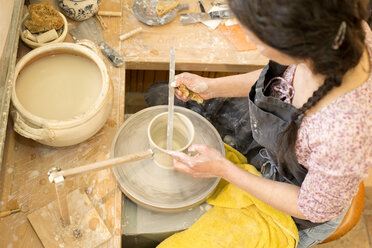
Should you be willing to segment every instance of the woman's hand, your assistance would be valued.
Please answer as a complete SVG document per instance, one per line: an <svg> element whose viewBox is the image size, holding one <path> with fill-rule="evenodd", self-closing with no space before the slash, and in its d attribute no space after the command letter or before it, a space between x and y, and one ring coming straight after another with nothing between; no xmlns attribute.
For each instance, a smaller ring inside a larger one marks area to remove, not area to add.
<svg viewBox="0 0 372 248"><path fill-rule="evenodd" d="M210 93L208 90L208 83L211 79L199 76L199 75L194 74L185 72L186 73L182 73L175 76L175 80L174 84L171 85L174 87L178 87L182 84L184 85L190 90L200 95L200 97L204 99L205 100L212 98ZM175 90L175 94L177 98L185 102L191 99L182 95L181 91L176 88Z"/></svg>
<svg viewBox="0 0 372 248"><path fill-rule="evenodd" d="M225 158L220 152L213 148L206 145L200 144L193 144L189 147L188 151L192 153L196 153L195 156L188 155L182 152L168 151L166 152L174 158L174 166L176 170L177 170L195 177L223 177L225 171L231 166L236 166Z"/></svg>

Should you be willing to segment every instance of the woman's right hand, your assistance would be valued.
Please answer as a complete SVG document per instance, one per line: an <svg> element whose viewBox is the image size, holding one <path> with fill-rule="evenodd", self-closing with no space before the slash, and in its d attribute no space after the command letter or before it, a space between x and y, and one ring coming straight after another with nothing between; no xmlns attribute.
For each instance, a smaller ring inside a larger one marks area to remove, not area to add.
<svg viewBox="0 0 372 248"><path fill-rule="evenodd" d="M190 90L200 95L200 97L204 99L205 100L212 98L212 94L211 93L208 89L208 82L213 79L202 77L198 75L186 72L185 72L175 76L175 82L171 85L174 87L178 87L182 84L184 85ZM186 97L182 95L181 91L176 88L175 93L176 97L184 102L190 101L190 97Z"/></svg>

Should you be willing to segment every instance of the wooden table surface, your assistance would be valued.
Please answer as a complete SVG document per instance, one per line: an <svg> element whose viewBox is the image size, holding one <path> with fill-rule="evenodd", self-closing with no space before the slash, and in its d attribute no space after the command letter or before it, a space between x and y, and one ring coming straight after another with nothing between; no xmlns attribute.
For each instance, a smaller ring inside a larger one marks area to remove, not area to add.
<svg viewBox="0 0 372 248"><path fill-rule="evenodd" d="M205 25L200 23L186 25L182 25L179 21L179 15L171 22L162 26L147 26L139 22L136 18L131 8L134 0L123 0L124 23L122 30L124 34L138 27L142 27L144 31L127 40L121 42L121 50L125 57L127 69L136 69L167 70L169 67L169 55L171 46L175 46L176 52L176 70L210 71L227 72L246 72L261 67L266 64L268 60L257 51L237 52L233 46L218 29L212 30ZM185 3L189 4L189 10L183 10L179 13L194 12L201 12L197 0L180 0L180 3ZM202 0L207 12L211 7L212 0Z"/></svg>
<svg viewBox="0 0 372 248"><path fill-rule="evenodd" d="M43 247L27 218L28 214L43 207L56 199L56 195L54 185L48 181L47 173L50 168L58 166L64 169L71 168L108 159L112 140L117 130L124 120L125 66L118 68L113 67L105 57L104 60L114 87L114 102L112 111L108 120L100 131L88 140L80 144L68 147L60 148L51 147L43 145L19 135L12 130L12 122L9 120L4 155L0 178L0 211L12 209L24 204L28 205L29 209L28 213L16 213L0 219L0 247L10 247L14 248L29 247ZM112 238L98 247L117 248L121 247L121 206L122 194L110 168L102 171L87 174L66 180L66 189L68 193L78 188L85 190L85 191L112 235ZM102 17L109 28L104 34L109 44L116 48L120 46L118 38L122 25L121 18L110 18ZM121 10L120 1L112 0L103 0L101 8ZM29 50L20 40L19 49L19 57ZM69 27L73 26L75 22L69 21ZM66 42L71 41L71 37L67 37Z"/></svg>
<svg viewBox="0 0 372 248"><path fill-rule="evenodd" d="M42 247L41 243L26 216L56 199L54 185L48 181L47 173L50 168L58 166L64 169L71 168L107 159L109 155L111 143L116 132L124 120L125 76L125 69L168 69L169 51L173 44L176 48L176 70L242 71L260 67L267 61L256 52L258 51L239 53L233 47L218 30L210 30L202 24L195 24L183 26L179 23L178 16L172 23L159 27L149 27L142 24L135 18L131 10L132 0L103 0L100 9L111 11L122 11L123 17L102 17L108 28L104 33L104 37L107 43L125 56L126 65L120 68L114 67L104 58L114 87L114 102L112 112L108 120L100 131L88 140L80 144L62 148L56 148L43 145L19 135L12 130L12 124L9 120L3 161L0 177L0 210L5 211L25 204L29 207L29 211L25 213L16 213L0 219L0 247ZM113 237L99 247L121 248L121 206L122 194L110 169L100 171L87 174L66 180L66 189L69 193L78 188L85 190ZM134 29L141 25L145 31L125 41L118 41L120 35ZM190 11L199 11L197 1L185 0L181 3L190 3ZM19 49L19 57L29 50L20 40ZM211 1L204 0L205 8L209 9ZM69 21L69 29L76 23ZM69 34L66 41L72 41Z"/></svg>

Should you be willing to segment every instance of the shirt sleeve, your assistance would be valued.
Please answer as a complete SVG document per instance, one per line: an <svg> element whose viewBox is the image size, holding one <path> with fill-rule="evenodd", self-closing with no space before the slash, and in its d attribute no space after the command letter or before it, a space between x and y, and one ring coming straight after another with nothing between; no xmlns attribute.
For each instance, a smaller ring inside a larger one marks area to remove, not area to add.
<svg viewBox="0 0 372 248"><path fill-rule="evenodd" d="M354 195L357 193L359 185L363 178L368 175L368 168L371 167L371 137L372 129L370 123L370 117L364 115L363 111L358 112L351 110L343 111L337 108L333 109L328 108L306 124L307 148L307 154L306 159L301 163L309 170L302 185L300 191L298 198L298 205L300 210L310 221L318 223L330 220L341 214L349 205Z"/></svg>

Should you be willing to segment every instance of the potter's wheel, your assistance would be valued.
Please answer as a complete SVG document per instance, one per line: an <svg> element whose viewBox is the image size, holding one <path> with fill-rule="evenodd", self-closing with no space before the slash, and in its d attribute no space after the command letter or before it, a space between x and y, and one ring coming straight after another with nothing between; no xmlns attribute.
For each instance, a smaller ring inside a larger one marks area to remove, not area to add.
<svg viewBox="0 0 372 248"><path fill-rule="evenodd" d="M154 210L170 212L185 210L202 202L211 194L219 182L220 178L196 178L171 169L167 169L160 167L151 159L141 160L112 168L121 189L126 196L141 206ZM160 113L167 111L167 106L157 106L147 108L131 116L121 127L114 138L111 149L111 157L116 157L147 150L150 146L148 141L147 132L148 125L154 116ZM206 144L220 151L225 155L223 143L217 131L204 117L188 109L175 106L175 111L185 115L192 121L195 129L195 136L194 143Z"/></svg>

